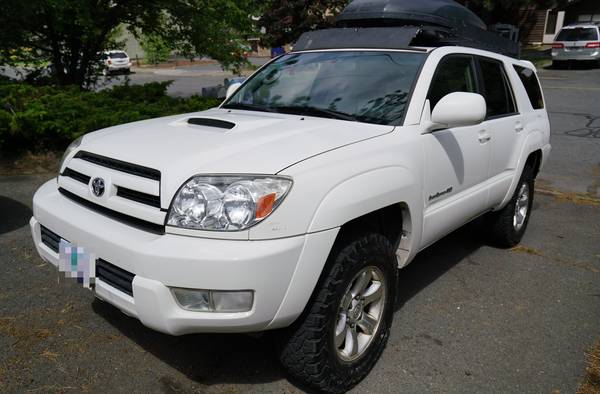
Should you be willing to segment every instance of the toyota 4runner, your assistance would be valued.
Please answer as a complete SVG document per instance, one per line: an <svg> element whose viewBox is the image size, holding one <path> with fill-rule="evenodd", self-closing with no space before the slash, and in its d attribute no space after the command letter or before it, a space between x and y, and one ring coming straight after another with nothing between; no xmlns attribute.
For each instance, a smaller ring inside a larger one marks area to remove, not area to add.
<svg viewBox="0 0 600 394"><path fill-rule="evenodd" d="M72 143L63 157L58 178L43 184L34 196L34 215L29 224L39 256L68 272L73 270L100 298L153 329L173 335L208 332L252 332L283 329L280 359L290 375L311 387L330 392L347 390L366 376L384 349L393 319L397 274L423 249L473 219L485 215L494 243L508 248L520 242L531 215L535 178L550 153L548 117L534 65L497 52L443 42L437 46L423 28L407 27L346 26L304 35L293 50L262 67L240 86L232 86L222 106L207 111L125 124L88 134ZM411 44L418 36L430 46Z"/></svg>

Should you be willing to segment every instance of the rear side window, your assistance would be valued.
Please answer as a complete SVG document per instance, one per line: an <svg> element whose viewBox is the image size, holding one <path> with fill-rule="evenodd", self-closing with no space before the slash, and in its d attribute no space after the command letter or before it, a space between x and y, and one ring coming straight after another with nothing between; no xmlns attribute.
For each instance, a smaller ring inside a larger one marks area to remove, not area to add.
<svg viewBox="0 0 600 394"><path fill-rule="evenodd" d="M122 59L127 57L126 53L122 52L111 52L110 54L109 52L109 57L113 59Z"/></svg>
<svg viewBox="0 0 600 394"><path fill-rule="evenodd" d="M556 41L593 41L598 40L598 30L595 28L567 28L569 29L564 29L557 35Z"/></svg>
<svg viewBox="0 0 600 394"><path fill-rule="evenodd" d="M518 75L526 91L533 108L536 109L544 109L544 104L543 97L540 85L537 77L534 71L528 68L514 65L514 68Z"/></svg>
<svg viewBox="0 0 600 394"><path fill-rule="evenodd" d="M428 94L432 111L441 99L448 94L456 92L462 92L477 93L476 75L472 56L450 56L443 59L438 66Z"/></svg>
<svg viewBox="0 0 600 394"><path fill-rule="evenodd" d="M483 84L483 95L486 101L487 107L487 118L499 117L514 114L516 110L511 88L502 63L494 60L481 58L479 61L481 72L481 76Z"/></svg>

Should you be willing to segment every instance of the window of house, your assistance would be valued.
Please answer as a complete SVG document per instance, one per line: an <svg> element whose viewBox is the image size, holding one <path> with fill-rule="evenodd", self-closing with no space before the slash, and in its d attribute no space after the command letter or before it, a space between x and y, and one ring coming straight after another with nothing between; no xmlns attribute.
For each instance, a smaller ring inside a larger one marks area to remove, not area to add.
<svg viewBox="0 0 600 394"><path fill-rule="evenodd" d="M545 34L549 35L553 35L556 31L558 15L558 11L557 11L551 10L553 11L549 11L547 21Z"/></svg>

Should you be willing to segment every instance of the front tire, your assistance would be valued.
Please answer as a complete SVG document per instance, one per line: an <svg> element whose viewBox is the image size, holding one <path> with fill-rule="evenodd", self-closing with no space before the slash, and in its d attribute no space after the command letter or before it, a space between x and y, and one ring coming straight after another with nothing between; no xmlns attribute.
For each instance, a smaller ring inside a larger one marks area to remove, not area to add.
<svg viewBox="0 0 600 394"><path fill-rule="evenodd" d="M534 195L534 184L535 178L533 169L529 164L524 169L514 194L509 203L502 209L488 215L488 221L492 242L496 245L500 247L510 248L518 244L521 240L526 230L531 213Z"/></svg>
<svg viewBox="0 0 600 394"><path fill-rule="evenodd" d="M375 365L386 345L393 317L397 271L397 265L392 245L386 237L377 233L352 237L334 248L305 313L288 329L280 357L280 361L292 379L319 391L333 393L345 392L361 381Z"/></svg>

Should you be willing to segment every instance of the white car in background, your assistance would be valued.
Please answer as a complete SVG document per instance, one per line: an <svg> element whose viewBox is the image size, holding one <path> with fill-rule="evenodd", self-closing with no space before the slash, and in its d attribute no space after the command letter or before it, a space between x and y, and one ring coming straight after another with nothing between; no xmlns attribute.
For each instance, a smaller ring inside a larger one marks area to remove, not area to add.
<svg viewBox="0 0 600 394"><path fill-rule="evenodd" d="M128 55L125 51L117 50L113 50L104 52L101 59L102 61L103 69L102 71L105 76L115 73L119 72L128 74L130 72L132 64Z"/></svg>
<svg viewBox="0 0 600 394"><path fill-rule="evenodd" d="M551 53L554 67L558 67L566 63L573 61L584 62L582 61L594 62L600 67L600 23L582 23L574 25L566 26L558 34L553 44Z"/></svg>

